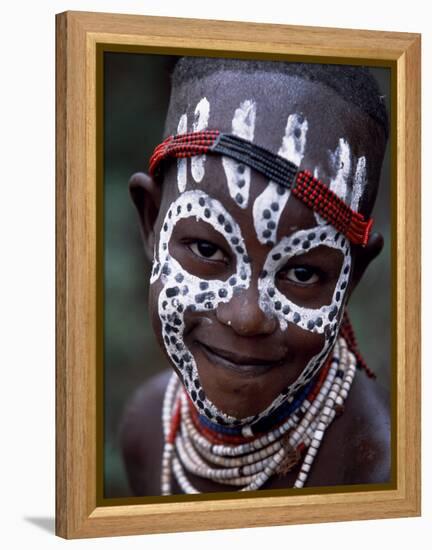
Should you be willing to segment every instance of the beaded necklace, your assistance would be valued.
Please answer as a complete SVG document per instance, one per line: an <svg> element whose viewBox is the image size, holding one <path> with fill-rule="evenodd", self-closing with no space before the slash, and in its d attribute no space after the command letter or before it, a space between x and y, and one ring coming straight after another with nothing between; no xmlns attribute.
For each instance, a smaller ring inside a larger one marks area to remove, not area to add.
<svg viewBox="0 0 432 550"><path fill-rule="evenodd" d="M229 486L236 487L241 491L257 490L263 486L272 475L287 473L304 457L293 488L300 488L304 486L326 430L338 413L342 411L356 372L357 358L350 350L344 337L340 335L334 347L331 359L307 394L276 427L262 434L254 433L250 426L242 431L242 437L213 432L201 424L177 375L173 373L166 388L162 413L162 419L165 443L162 458L161 489L163 496L172 494L172 476L174 476L183 493L192 494L200 492L189 482L186 472Z"/></svg>

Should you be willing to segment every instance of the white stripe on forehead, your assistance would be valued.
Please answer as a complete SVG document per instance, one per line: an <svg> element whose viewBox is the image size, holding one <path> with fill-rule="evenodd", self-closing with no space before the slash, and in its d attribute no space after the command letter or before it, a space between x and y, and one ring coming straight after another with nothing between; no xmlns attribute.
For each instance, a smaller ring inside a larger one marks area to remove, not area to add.
<svg viewBox="0 0 432 550"><path fill-rule="evenodd" d="M288 160L299 166L304 155L306 143L306 136L308 128L308 122L301 114L293 114L288 117L287 124L281 147L278 154Z"/></svg>
<svg viewBox="0 0 432 550"><path fill-rule="evenodd" d="M331 155L332 168L336 174L330 181L330 189L336 194L345 202L346 202L348 190L348 181L351 171L351 151L348 142L344 139L340 137L339 143L335 151Z"/></svg>
<svg viewBox="0 0 432 550"><path fill-rule="evenodd" d="M318 214L317 212L313 211L314 216L316 221L318 225L323 225L327 224L327 220ZM319 171L318 167L315 167L314 170L313 174L314 178L319 179L320 179Z"/></svg>
<svg viewBox="0 0 432 550"><path fill-rule="evenodd" d="M185 190L187 182L187 159L186 158L182 159L177 159L177 183L180 194ZM187 132L187 114L185 113L180 117L177 129L177 134L183 134Z"/></svg>
<svg viewBox="0 0 432 550"><path fill-rule="evenodd" d="M355 162L355 157L352 155L349 143L341 137L335 151L329 151L331 165L333 170L334 176L330 181L330 189L340 197L353 211L358 211L360 200L363 194L366 183L366 158L362 155L357 161L352 187L349 186L349 182L352 172L352 167ZM326 220L318 214L314 212L315 219L319 225L327 224ZM314 177L319 178L318 169L314 168Z"/></svg>
<svg viewBox="0 0 432 550"><path fill-rule="evenodd" d="M363 156L358 159L358 160L354 177L354 181L353 185L351 203L351 209L358 212L361 196L363 195L366 184L366 158Z"/></svg>
<svg viewBox="0 0 432 550"><path fill-rule="evenodd" d="M275 243L278 224L281 215L290 195L289 190L270 181L265 189L257 198L254 203L253 212L254 224L258 239L261 243ZM278 152L280 156L299 166L303 158L306 145L306 136L308 128L308 121L300 114L296 113L289 115L281 146Z"/></svg>
<svg viewBox="0 0 432 550"><path fill-rule="evenodd" d="M222 163L225 173L229 192L231 196L241 208L246 208L248 204L251 172L251 168L228 157L222 156ZM237 136L253 142L256 116L256 103L252 100L244 100L235 111L232 123L232 133Z"/></svg>
<svg viewBox="0 0 432 550"><path fill-rule="evenodd" d="M237 136L253 142L256 116L256 103L252 100L246 100L241 103L240 107L236 109L232 122L232 133Z"/></svg>
<svg viewBox="0 0 432 550"><path fill-rule="evenodd" d="M204 96L198 103L195 109L194 114L195 118L192 129L195 132L203 131L208 127L208 123L210 111L210 103ZM205 165L206 155L200 155L198 156L193 156L191 160L191 172L194 179L197 183L201 182L205 174Z"/></svg>

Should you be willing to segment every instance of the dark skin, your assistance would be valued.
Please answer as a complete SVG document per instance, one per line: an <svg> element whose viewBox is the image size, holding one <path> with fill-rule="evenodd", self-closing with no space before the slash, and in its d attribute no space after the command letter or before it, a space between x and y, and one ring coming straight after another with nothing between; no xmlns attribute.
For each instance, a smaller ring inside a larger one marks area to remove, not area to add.
<svg viewBox="0 0 432 550"><path fill-rule="evenodd" d="M219 158L207 156L204 180L195 185L189 173L187 189L201 189L221 202L240 226L251 261L252 275L249 288L235 294L228 303L221 304L212 312L186 313L184 341L194 356L203 388L209 399L224 413L240 418L251 416L265 409L283 389L296 380L310 359L322 349L325 337L290 324L287 330L281 330L277 320L259 308L257 281L271 247L260 243L254 229L252 207L255 199L265 188L268 180L252 170L249 205L245 210L238 207L229 196ZM355 155L367 154L372 180L380 154L375 141L368 138L378 133L374 122L324 87L286 76L273 82L274 97L283 107L282 111L263 101L264 118L257 118L254 140L271 149L278 151L287 113L303 112L309 121L311 136L300 168L312 170L319 167L321 179L328 181L333 175L327 153L345 135ZM355 378L344 413L328 429L308 480L307 486L381 482L389 480L389 428L388 407L379 386L360 372ZM164 392L170 372L165 371L138 390L125 411L121 432L123 453L131 487L135 495L155 495L160 493L160 466L163 444L160 414ZM305 254L289 259L275 278L279 290L298 305L316 308L329 303L343 262L340 252L326 247L318 247ZM201 278L226 280L235 268L233 257L222 236L209 225L188 217L176 226L169 244L170 253L187 271ZM138 210L146 252L150 259L168 207L178 195L176 166L173 162L166 172L163 187L144 174L135 174L130 181L131 196ZM245 97L258 97L269 75L242 75L241 87L236 74L230 76L232 84L224 94L223 103L218 103L221 75L216 74L203 79L202 90L189 90L189 103L194 106L205 93L212 106L211 126L228 132L234 110ZM291 196L283 212L278 228L277 239L318 225L311 210ZM352 247L353 268L345 298L345 306L367 267L383 246L383 238L376 233L371 236L367 247ZM162 285L157 281L151 287L149 301L152 324L160 345L164 350L157 301ZM271 478L263 488L268 489L293 486L298 471L297 466L285 475ZM190 475L191 483L202 492L226 491L228 487ZM362 206L366 212L370 206L366 203Z"/></svg>

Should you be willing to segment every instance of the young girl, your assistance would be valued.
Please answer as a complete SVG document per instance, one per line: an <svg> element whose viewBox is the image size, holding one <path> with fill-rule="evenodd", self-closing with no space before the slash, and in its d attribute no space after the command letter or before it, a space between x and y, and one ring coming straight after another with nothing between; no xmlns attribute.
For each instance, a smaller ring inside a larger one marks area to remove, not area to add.
<svg viewBox="0 0 432 550"><path fill-rule="evenodd" d="M390 430L388 406L359 353L346 311L349 298L371 260L380 252L384 239L373 231L371 216L388 134L387 116L374 79L362 68L219 59L183 58L176 65L164 139L150 159L149 175L137 173L130 180L131 195L139 214L145 249L153 262L149 301L154 332L172 367L137 390L125 411L122 424L122 448L130 485L135 495L159 495L385 482L390 480Z"/></svg>

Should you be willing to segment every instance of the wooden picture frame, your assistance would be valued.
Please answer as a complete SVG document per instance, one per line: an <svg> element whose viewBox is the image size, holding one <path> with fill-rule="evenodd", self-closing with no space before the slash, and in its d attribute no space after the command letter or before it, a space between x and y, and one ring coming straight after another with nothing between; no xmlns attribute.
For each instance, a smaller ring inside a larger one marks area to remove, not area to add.
<svg viewBox="0 0 432 550"><path fill-rule="evenodd" d="M56 17L57 54L56 59L57 142L56 159L56 534L62 537L73 538L203 530L348 520L415 516L420 514L420 34L275 25L78 12L65 12ZM358 64L389 67L391 71L392 99L392 130L391 155L394 225L394 290L393 297L394 363L392 428L393 476L391 485L383 489L363 487L349 491L304 489L295 494L200 500L115 504L104 502L100 494L101 478L99 445L101 385L97 375L103 326L98 310L101 299L101 289L96 276L101 253L100 228L101 197L97 185L101 167L100 135L98 142L97 130L100 56L108 45L112 49L153 53L170 52L174 55L191 53L212 56L258 56L262 58Z"/></svg>

